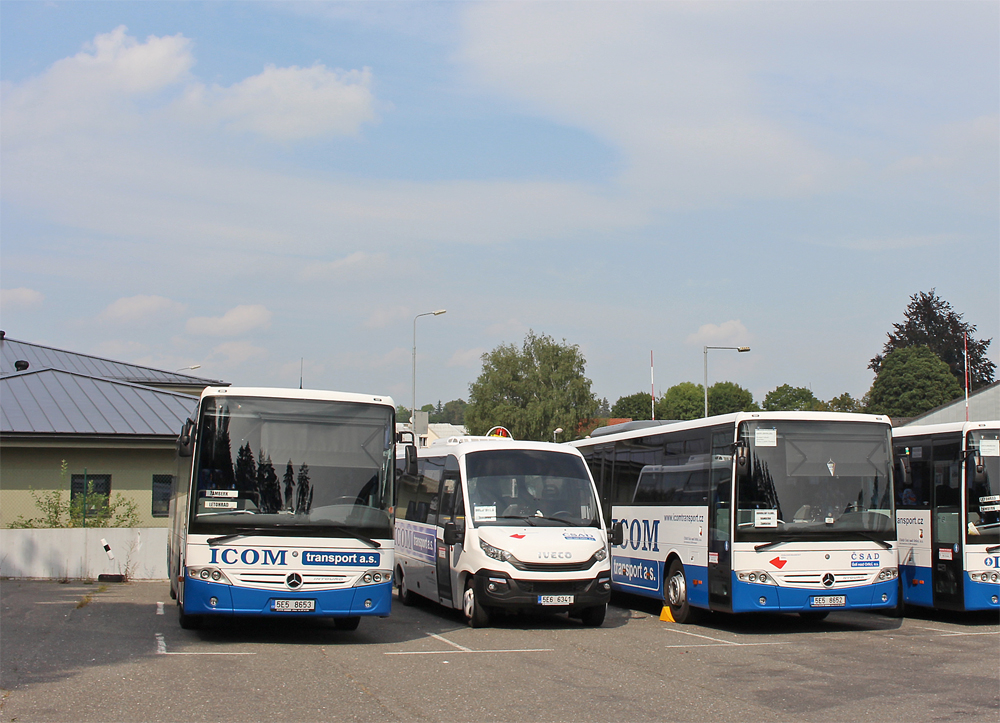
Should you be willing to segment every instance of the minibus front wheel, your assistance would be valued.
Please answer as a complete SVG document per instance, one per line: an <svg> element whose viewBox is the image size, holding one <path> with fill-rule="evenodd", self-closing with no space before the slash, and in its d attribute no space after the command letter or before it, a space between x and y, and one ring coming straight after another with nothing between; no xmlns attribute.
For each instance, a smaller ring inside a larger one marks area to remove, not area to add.
<svg viewBox="0 0 1000 723"><path fill-rule="evenodd" d="M484 607L480 601L480 596L476 594L475 585L475 577L470 575L466 581L463 597L463 613L469 626L475 628L485 627L489 625L490 617L489 611Z"/></svg>

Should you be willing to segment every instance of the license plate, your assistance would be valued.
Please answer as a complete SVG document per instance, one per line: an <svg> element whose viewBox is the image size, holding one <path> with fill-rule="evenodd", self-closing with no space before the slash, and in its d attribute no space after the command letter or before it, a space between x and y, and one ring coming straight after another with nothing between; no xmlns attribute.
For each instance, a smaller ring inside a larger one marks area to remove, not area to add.
<svg viewBox="0 0 1000 723"><path fill-rule="evenodd" d="M315 610L315 600L311 599L277 599L272 601L272 606L270 610L280 612L302 612Z"/></svg>
<svg viewBox="0 0 1000 723"><path fill-rule="evenodd" d="M846 605L846 596L840 595L834 596L816 596L811 599L811 607L842 607Z"/></svg>
<svg viewBox="0 0 1000 723"><path fill-rule="evenodd" d="M538 604L543 605L552 605L556 606L569 605L573 604L574 600L574 595L538 595Z"/></svg>

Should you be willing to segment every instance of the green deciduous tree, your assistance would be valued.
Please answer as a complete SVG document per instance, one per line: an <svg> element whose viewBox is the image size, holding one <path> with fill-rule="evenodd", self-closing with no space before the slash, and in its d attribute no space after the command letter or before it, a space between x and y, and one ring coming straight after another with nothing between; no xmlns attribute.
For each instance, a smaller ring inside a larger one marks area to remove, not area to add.
<svg viewBox="0 0 1000 723"><path fill-rule="evenodd" d="M882 352L871 359L869 366L878 376L887 354L898 349L917 346L925 346L947 364L952 374L964 390L965 368L965 335L968 334L968 353L971 388L976 389L994 381L996 365L987 356L987 348L993 339L977 340L972 336L977 326L962 321L962 315L955 312L950 303L936 296L934 288L929 293L919 292L913 295L904 313L905 321L901 324L894 324Z"/></svg>
<svg viewBox="0 0 1000 723"><path fill-rule="evenodd" d="M762 406L764 411L823 411L827 409L825 403L816 398L810 389L803 387L795 387L785 384L767 393Z"/></svg>
<svg viewBox="0 0 1000 723"><path fill-rule="evenodd" d="M846 392L841 395L830 400L827 405L830 411L839 412L850 412L855 413L864 411L864 406L861 400L856 400L848 393Z"/></svg>
<svg viewBox="0 0 1000 723"><path fill-rule="evenodd" d="M471 434L483 434L495 425L505 426L516 438L542 441L551 440L553 430L560 427L565 430L564 439L574 438L581 424L593 417L597 407L597 401L591 391L591 382L585 375L585 360L576 345L555 342L551 337L529 331L520 350L512 344L501 345L482 357L483 368L478 378L470 386L470 400L465 409L465 425Z"/></svg>
<svg viewBox="0 0 1000 723"><path fill-rule="evenodd" d="M650 393L640 392L619 398L610 410L610 416L617 418L629 418L635 420L650 420L653 411Z"/></svg>
<svg viewBox="0 0 1000 723"><path fill-rule="evenodd" d="M927 346L909 346L889 352L882 361L879 373L869 393L869 411L894 417L913 417L962 396L963 391L946 363L938 357Z"/></svg>
<svg viewBox="0 0 1000 723"><path fill-rule="evenodd" d="M396 421L400 423L406 423L410 421L411 414L410 409L406 407L401 405L397 405L396 410Z"/></svg>
<svg viewBox="0 0 1000 723"><path fill-rule="evenodd" d="M708 391L709 415L717 415L745 411L757 411L759 408L755 403L751 392L732 382L726 381L713 384Z"/></svg>
<svg viewBox="0 0 1000 723"><path fill-rule="evenodd" d="M467 402L461 399L456 399L443 404L439 401L438 406L429 416L429 423L442 423L458 425L463 425Z"/></svg>
<svg viewBox="0 0 1000 723"><path fill-rule="evenodd" d="M671 387L661 396L656 405L657 418L665 420L690 420L702 417L704 410L704 393L702 385L689 382L682 382Z"/></svg>

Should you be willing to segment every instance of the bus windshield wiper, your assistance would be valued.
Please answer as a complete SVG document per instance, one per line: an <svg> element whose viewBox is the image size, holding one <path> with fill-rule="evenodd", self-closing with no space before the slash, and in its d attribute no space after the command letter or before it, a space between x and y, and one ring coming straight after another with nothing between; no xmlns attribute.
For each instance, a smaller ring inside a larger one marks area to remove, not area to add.
<svg viewBox="0 0 1000 723"><path fill-rule="evenodd" d="M986 547L986 551L988 554L992 554L996 552L1000 551L1000 545L996 546Z"/></svg>
<svg viewBox="0 0 1000 723"><path fill-rule="evenodd" d="M873 542L879 545L885 549L892 549L892 545L883 540L877 538L873 535L869 533L862 531L855 531L858 535L865 539Z"/></svg>
<svg viewBox="0 0 1000 723"><path fill-rule="evenodd" d="M495 519L509 519L530 520L535 519L535 515L498 515ZM533 522L531 526L535 526Z"/></svg>
<svg viewBox="0 0 1000 723"><path fill-rule="evenodd" d="M795 537L780 537L772 540L768 542L757 545L754 547L755 551L761 551L775 546L781 544L795 540Z"/></svg>
<svg viewBox="0 0 1000 723"><path fill-rule="evenodd" d="M208 539L207 541L210 546L225 544L234 540L257 534L262 535L287 536L297 536L307 532L323 532L327 530L336 530L367 544L374 548L381 548L380 543L366 536L356 532L346 526L334 523L319 525L285 525L266 527L262 526L254 527L237 527L233 533Z"/></svg>

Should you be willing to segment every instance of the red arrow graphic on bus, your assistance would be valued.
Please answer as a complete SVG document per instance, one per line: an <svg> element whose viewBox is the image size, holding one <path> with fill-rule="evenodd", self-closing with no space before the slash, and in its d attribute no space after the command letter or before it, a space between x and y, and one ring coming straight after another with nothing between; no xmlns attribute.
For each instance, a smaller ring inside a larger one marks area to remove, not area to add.
<svg viewBox="0 0 1000 723"><path fill-rule="evenodd" d="M787 562L787 561L779 556L771 560L770 563L779 569L782 569Z"/></svg>

